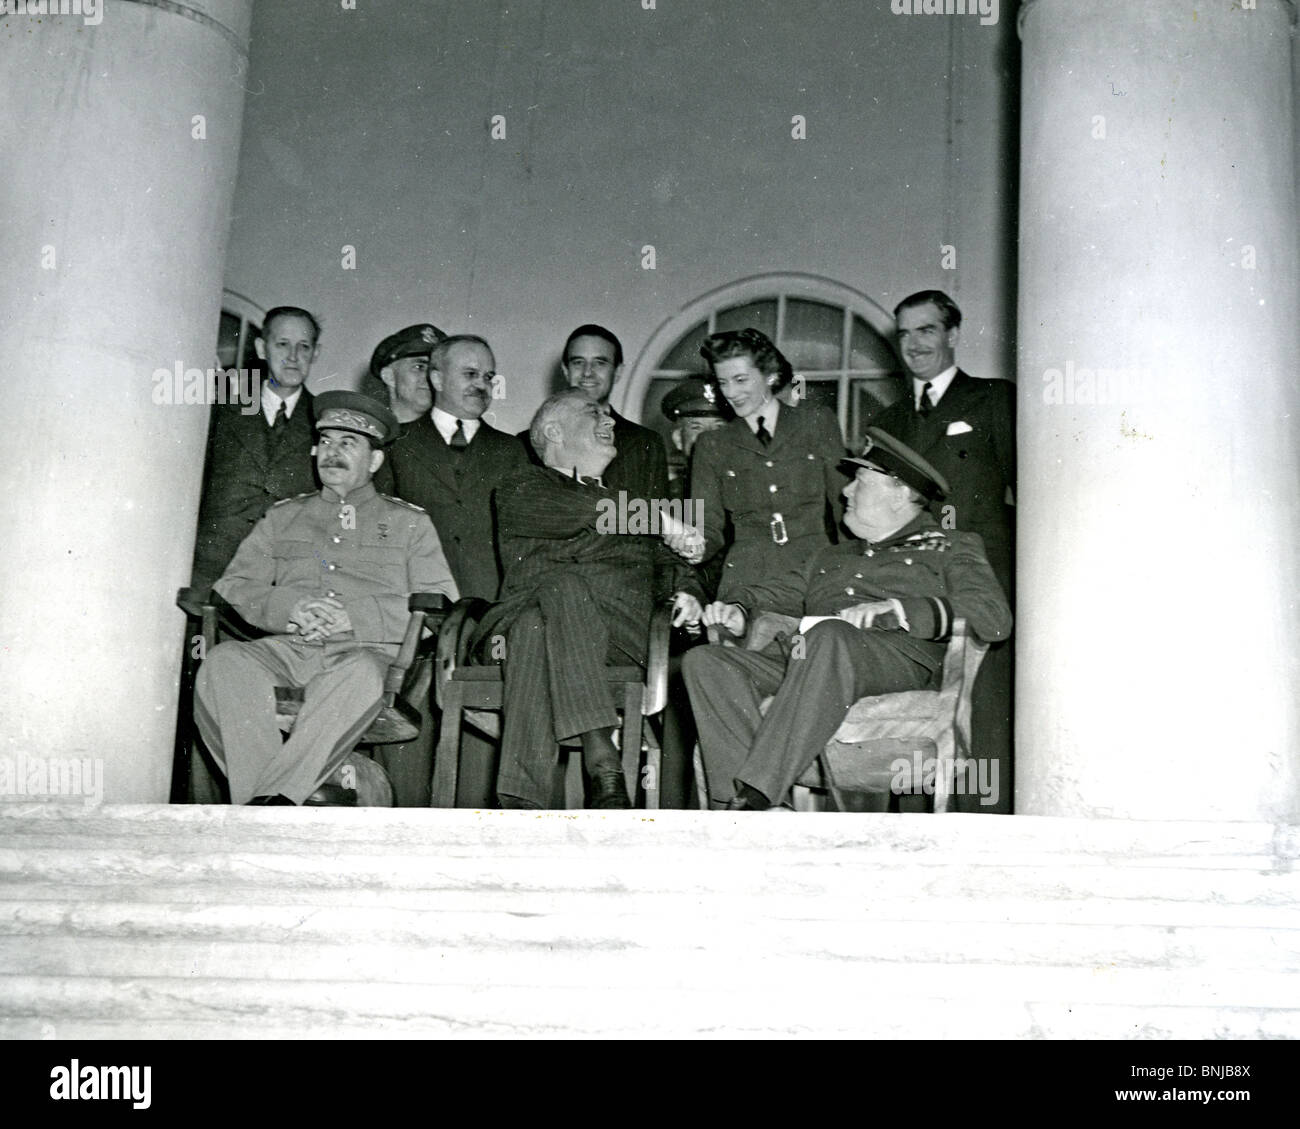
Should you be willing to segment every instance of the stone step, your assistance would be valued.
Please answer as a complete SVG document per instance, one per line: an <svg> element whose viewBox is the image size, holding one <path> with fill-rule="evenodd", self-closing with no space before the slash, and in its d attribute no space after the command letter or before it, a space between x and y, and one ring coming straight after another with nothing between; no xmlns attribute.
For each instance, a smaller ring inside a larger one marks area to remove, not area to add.
<svg viewBox="0 0 1300 1129"><path fill-rule="evenodd" d="M0 1031L19 1037L161 1037L163 1031L203 1037L304 1037L466 1034L491 1037L530 1034L625 1037L767 1034L985 1038L1061 1037L1084 1038L1297 1037L1300 1033L1300 1008L1280 1006L1267 996L1276 983L1250 977L1174 977L1156 971L1090 970L1054 967L1025 970L980 966L811 964L805 960L739 960L721 958L680 968L674 985L646 975L643 964L600 957L585 966L575 960L559 979L540 954L501 981L492 962L484 960L478 980L456 984L375 983L312 979L257 981L158 978L10 977L0 978Z"/></svg>
<svg viewBox="0 0 1300 1129"><path fill-rule="evenodd" d="M1290 827L830 814L775 817L690 813L527 813L0 805L0 1037L324 1036L825 1034L888 1037L1300 1037L1300 836Z"/></svg>

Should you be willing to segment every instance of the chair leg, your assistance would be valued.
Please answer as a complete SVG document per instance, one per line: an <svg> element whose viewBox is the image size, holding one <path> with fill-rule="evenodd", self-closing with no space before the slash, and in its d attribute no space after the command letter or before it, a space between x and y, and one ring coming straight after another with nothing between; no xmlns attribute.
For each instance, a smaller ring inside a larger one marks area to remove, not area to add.
<svg viewBox="0 0 1300 1129"><path fill-rule="evenodd" d="M700 744L697 739L693 749L693 772L699 809L706 812L710 810L710 804L706 777Z"/></svg>
<svg viewBox="0 0 1300 1129"><path fill-rule="evenodd" d="M453 679L444 684L443 705L438 745L435 754L430 800L430 806L437 808L454 808L456 803L456 792L458 776L462 711L464 693L462 685Z"/></svg>
<svg viewBox="0 0 1300 1129"><path fill-rule="evenodd" d="M661 806L662 743L656 737L650 719L644 718L643 725L646 748L645 785L645 806L647 810L659 810Z"/></svg>
<svg viewBox="0 0 1300 1129"><path fill-rule="evenodd" d="M583 751L581 747L561 749L561 755L567 755L564 782L564 807L569 810L583 810L586 802L583 760Z"/></svg>
<svg viewBox="0 0 1300 1129"><path fill-rule="evenodd" d="M643 686L639 683L626 683L624 687L622 704L623 714L621 739L623 768L629 797L636 806L642 737L642 718Z"/></svg>

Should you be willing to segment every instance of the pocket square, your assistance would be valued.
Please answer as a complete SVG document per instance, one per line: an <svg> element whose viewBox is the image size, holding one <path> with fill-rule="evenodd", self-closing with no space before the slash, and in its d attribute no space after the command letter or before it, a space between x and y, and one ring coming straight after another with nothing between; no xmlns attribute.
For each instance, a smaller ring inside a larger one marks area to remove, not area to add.
<svg viewBox="0 0 1300 1129"><path fill-rule="evenodd" d="M949 424L946 431L946 436L951 436L963 434L973 431L973 427L964 421L954 421Z"/></svg>

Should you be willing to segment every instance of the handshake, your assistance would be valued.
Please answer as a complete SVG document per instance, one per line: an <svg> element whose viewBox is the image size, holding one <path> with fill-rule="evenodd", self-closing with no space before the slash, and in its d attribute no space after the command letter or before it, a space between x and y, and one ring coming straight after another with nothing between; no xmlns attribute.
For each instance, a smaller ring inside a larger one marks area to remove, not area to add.
<svg viewBox="0 0 1300 1129"><path fill-rule="evenodd" d="M676 518L665 510L661 510L659 517L660 532L667 546L691 565L700 564L704 557L705 538L701 530Z"/></svg>

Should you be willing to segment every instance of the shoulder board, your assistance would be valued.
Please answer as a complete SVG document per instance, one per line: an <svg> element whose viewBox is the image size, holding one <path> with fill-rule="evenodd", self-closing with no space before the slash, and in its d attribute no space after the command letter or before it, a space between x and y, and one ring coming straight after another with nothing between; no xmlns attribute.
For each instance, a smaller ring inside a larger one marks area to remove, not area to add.
<svg viewBox="0 0 1300 1129"><path fill-rule="evenodd" d="M285 505L289 503L301 501L318 497L319 491L313 491L282 499L272 504L272 508Z"/></svg>
<svg viewBox="0 0 1300 1129"><path fill-rule="evenodd" d="M428 513L423 507L399 498L383 494L378 495L386 501L423 514Z"/></svg>

